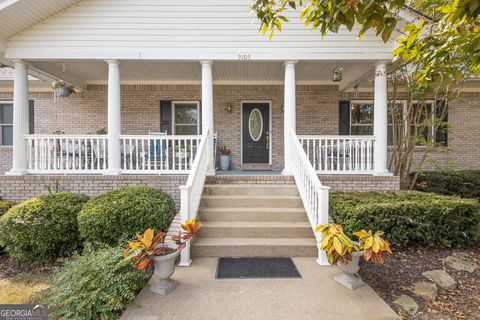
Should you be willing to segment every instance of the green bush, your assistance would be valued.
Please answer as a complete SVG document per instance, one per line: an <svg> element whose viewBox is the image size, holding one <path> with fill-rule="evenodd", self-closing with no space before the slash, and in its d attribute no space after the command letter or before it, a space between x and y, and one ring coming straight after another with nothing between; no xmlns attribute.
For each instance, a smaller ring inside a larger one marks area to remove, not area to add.
<svg viewBox="0 0 480 320"><path fill-rule="evenodd" d="M146 285L144 273L134 267L130 261L124 259L123 248L113 247L87 253L70 261L63 267L56 270L50 280L51 287L45 291L46 301L49 305L49 315L54 319L74 319L78 320L105 319L118 319L121 311L127 307L134 299L138 291Z"/></svg>
<svg viewBox="0 0 480 320"><path fill-rule="evenodd" d="M480 200L480 171L448 171L446 172L426 172L420 173L415 185L415 189L419 191L430 192L446 195L456 195L465 198L475 198ZM415 172L409 176L413 178Z"/></svg>
<svg viewBox="0 0 480 320"><path fill-rule="evenodd" d="M346 232L350 235L354 232L362 229L381 230L385 231L386 238L396 247L403 247L410 244L418 244L432 246L464 248L474 242L480 221L479 204L476 200L418 192L391 192L387 193L332 193L330 197L330 213L335 222L344 225Z"/></svg>
<svg viewBox="0 0 480 320"><path fill-rule="evenodd" d="M0 201L0 217L8 211L9 209L15 205L15 203L9 201L1 200Z"/></svg>
<svg viewBox="0 0 480 320"><path fill-rule="evenodd" d="M95 243L102 243L110 245L115 245L127 238L131 238L137 233L143 233L145 229L152 228L156 231L166 231L170 225L175 214L175 204L173 199L166 193L158 189L150 187L126 187L105 193L89 201L78 215L79 229L82 236L88 241Z"/></svg>
<svg viewBox="0 0 480 320"><path fill-rule="evenodd" d="M51 261L61 257L65 257L71 254L80 244L77 220L77 215L83 205L87 202L88 197L79 194L63 192L52 193L36 198L31 199L14 206L5 214L0 219L0 241L10 255L20 261Z"/></svg>

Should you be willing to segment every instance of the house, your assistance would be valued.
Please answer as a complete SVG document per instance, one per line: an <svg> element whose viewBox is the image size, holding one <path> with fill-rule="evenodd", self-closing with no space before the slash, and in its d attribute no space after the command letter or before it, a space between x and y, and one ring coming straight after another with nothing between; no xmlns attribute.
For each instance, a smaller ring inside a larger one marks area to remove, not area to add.
<svg viewBox="0 0 480 320"><path fill-rule="evenodd" d="M311 226L328 218L328 187L338 190L397 190L400 180L388 171L387 67L395 40L385 44L371 32L358 41L356 31L341 30L322 39L321 35L308 29L291 12L292 21L271 40L257 32L258 26L249 13L249 0L219 1L166 0L162 1L147 0L132 2L121 0L0 0L0 61L5 68L0 69L0 164L1 198L20 200L46 192L46 185L94 195L114 187L141 184L159 186L171 193L181 208L182 218L194 217L200 206L232 206L230 195L238 195L237 209L262 206L274 211L291 207L296 210L285 210L285 222L291 222L287 215L305 211ZM445 165L453 161L458 169L480 169L480 145L480 84L472 81L462 94L463 100L450 106L448 120L452 128L448 136L449 154L433 152L431 157ZM232 150L232 169L239 175L216 175L215 148L223 144ZM50 82L59 80L80 90L67 97L55 97ZM280 224L278 232L292 231L295 239L305 237L304 226L293 231ZM239 233L254 229L253 235L266 231L256 225L246 225ZM237 215L263 222L250 209ZM343 67L342 81L332 81L333 71ZM268 188L242 188L240 184L265 184ZM211 211L210 218L225 212L218 208ZM271 200L253 198L264 195Z"/></svg>

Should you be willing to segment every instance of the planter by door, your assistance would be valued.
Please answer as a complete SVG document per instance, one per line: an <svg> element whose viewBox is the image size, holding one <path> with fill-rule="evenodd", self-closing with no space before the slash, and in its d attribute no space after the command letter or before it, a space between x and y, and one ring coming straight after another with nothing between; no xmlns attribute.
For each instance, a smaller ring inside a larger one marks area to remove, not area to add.
<svg viewBox="0 0 480 320"><path fill-rule="evenodd" d="M337 266L341 269L343 273L333 278L339 283L352 290L358 288L364 284L360 277L357 274L359 270L359 263L360 259L363 255L364 251L358 252L354 251L352 254L352 260L346 264L339 261L337 262Z"/></svg>
<svg viewBox="0 0 480 320"><path fill-rule="evenodd" d="M231 157L226 155L221 155L220 158L220 167L222 171L228 171L230 167L231 159Z"/></svg>
<svg viewBox="0 0 480 320"><path fill-rule="evenodd" d="M156 256L152 257L155 266L154 275L158 277L159 281L154 283L150 288L150 290L158 294L163 295L167 295L180 284L176 281L169 278L174 274L175 268L175 264L176 260L180 254L180 251L177 251L171 254L163 256ZM176 244L172 243L165 244L168 248L176 249Z"/></svg>

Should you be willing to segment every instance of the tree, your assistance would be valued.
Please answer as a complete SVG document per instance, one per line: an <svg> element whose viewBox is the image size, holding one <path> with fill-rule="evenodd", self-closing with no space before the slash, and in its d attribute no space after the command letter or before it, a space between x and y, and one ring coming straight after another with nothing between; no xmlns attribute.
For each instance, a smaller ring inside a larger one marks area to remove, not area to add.
<svg viewBox="0 0 480 320"><path fill-rule="evenodd" d="M465 81L480 74L480 0L305 0L256 0L250 7L260 22L260 30L264 33L270 32L270 38L277 31L282 31L282 24L289 21L285 14L287 10L301 8L300 18L306 26L321 33L324 38L329 33L336 33L342 26L351 31L355 25L361 26L358 35L360 39L367 31L372 30L386 43L396 30L401 10L420 10L418 21L408 23L401 31L402 35L397 39L399 45L393 52L394 58L389 70L389 78L394 93L391 98L392 150L390 169L395 175L399 175L403 186L414 185L416 176L409 182L410 171L420 171L431 150L438 149L445 150L446 146L426 137L425 130L431 130L432 137L449 129L445 121L448 103L459 97L459 90ZM406 91L406 107L400 112L395 112L395 104L400 86ZM419 160L415 164L414 157L418 144L423 146ZM432 99L438 102L432 105L427 103L427 99Z"/></svg>

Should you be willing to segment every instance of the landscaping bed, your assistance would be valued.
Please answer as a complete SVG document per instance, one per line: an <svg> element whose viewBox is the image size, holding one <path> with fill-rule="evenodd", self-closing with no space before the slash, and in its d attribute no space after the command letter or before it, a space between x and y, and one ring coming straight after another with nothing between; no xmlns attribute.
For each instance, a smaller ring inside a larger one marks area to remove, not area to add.
<svg viewBox="0 0 480 320"><path fill-rule="evenodd" d="M480 249L462 250L457 250L426 248L411 248L396 252L391 256L387 256L383 265L364 263L360 271L361 278L369 285L397 312L405 319L437 320L456 319L480 319ZM435 300L429 301L416 295L413 291L414 284L423 281L434 285L434 282L425 277L422 273L441 269L445 271L456 281L456 290L441 289L437 284L438 294ZM462 270L457 270L443 260L450 256L463 259L477 266L473 272ZM414 315L404 311L394 302L403 294L412 298L419 307Z"/></svg>

